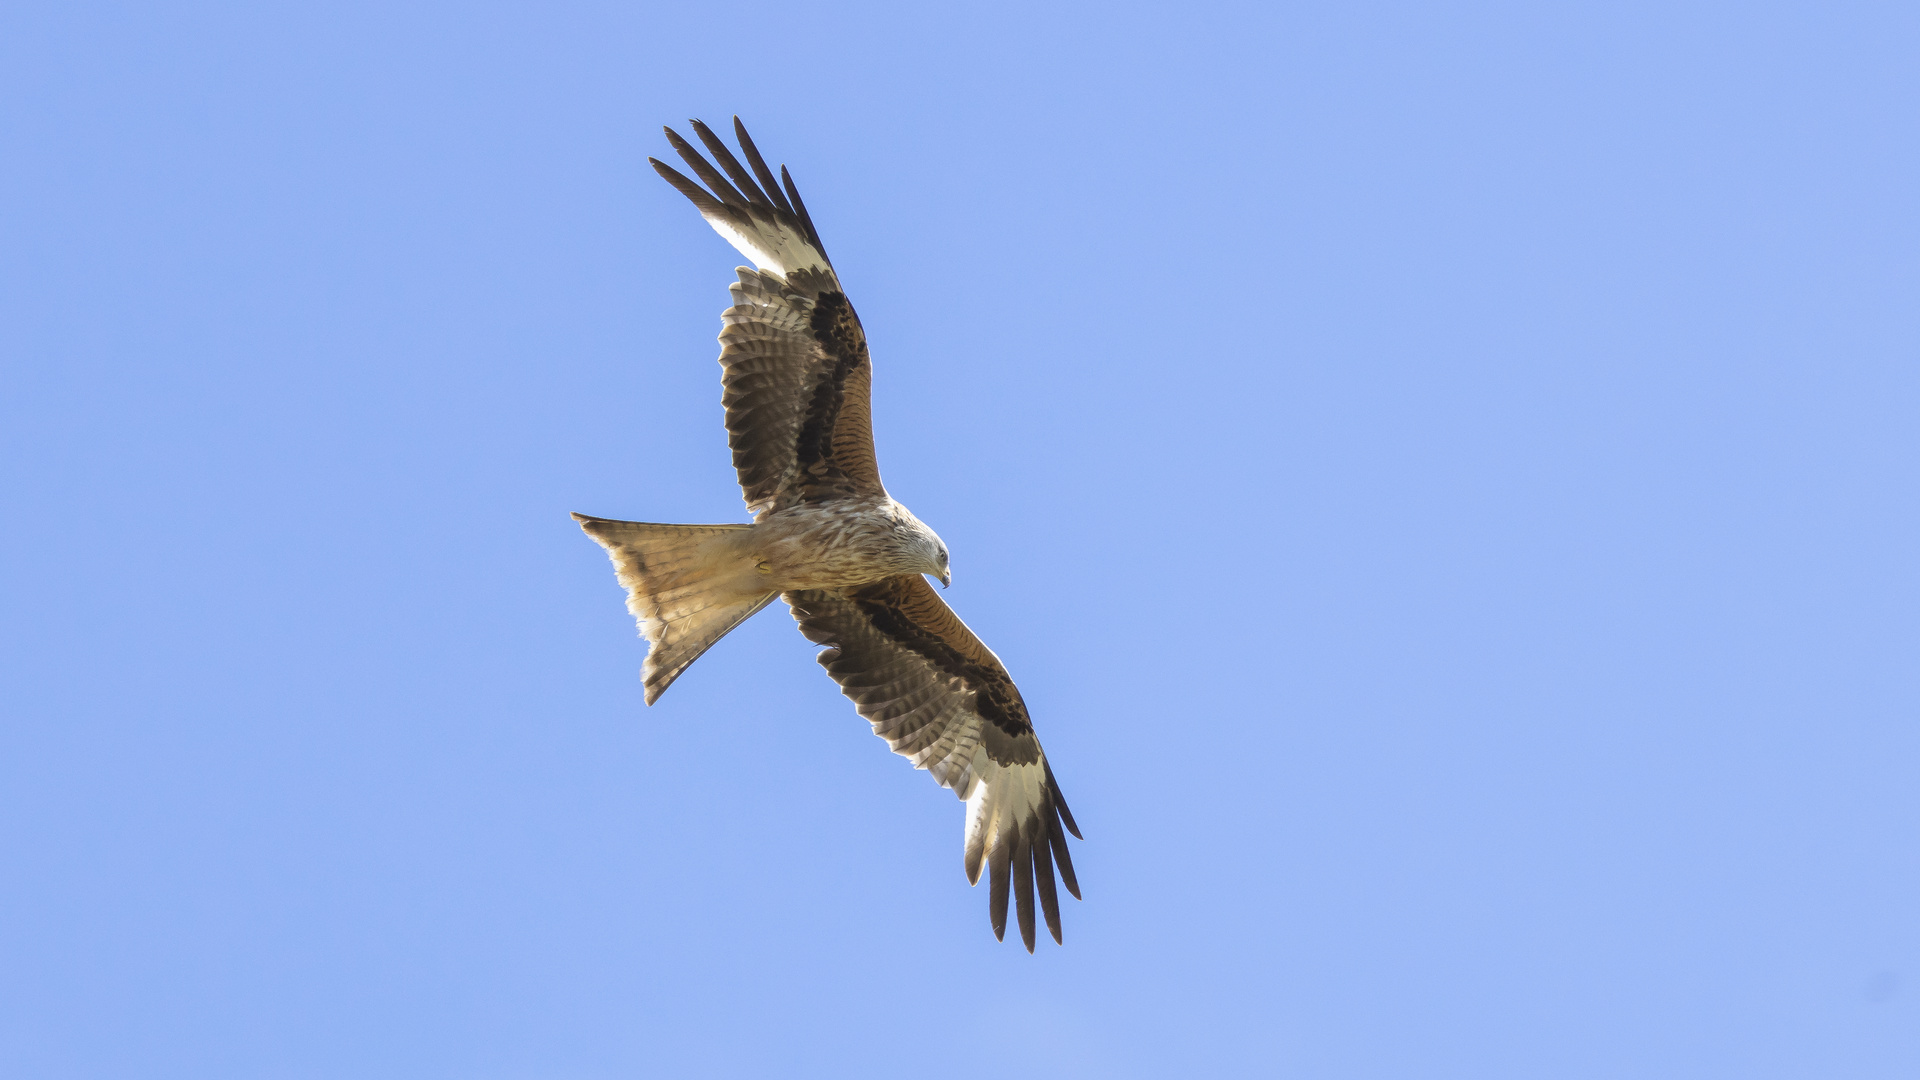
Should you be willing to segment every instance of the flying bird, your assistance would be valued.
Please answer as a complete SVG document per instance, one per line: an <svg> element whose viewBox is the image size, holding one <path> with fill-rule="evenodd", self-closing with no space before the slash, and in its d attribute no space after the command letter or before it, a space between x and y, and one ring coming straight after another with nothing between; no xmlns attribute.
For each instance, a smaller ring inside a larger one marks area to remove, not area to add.
<svg viewBox="0 0 1920 1080"><path fill-rule="evenodd" d="M885 491L876 462L870 419L871 366L864 332L785 166L778 182L736 116L733 129L747 166L702 122L690 122L719 169L669 127L665 136L700 182L653 158L649 161L754 268L739 267L720 336L725 428L752 524L672 525L572 515L608 552L649 649L642 672L647 705L721 637L779 597L788 605L806 638L826 648L816 657L878 736L965 802L964 865L970 884L989 872L991 925L1003 941L1011 890L1025 948L1035 949L1035 892L1051 936L1062 941L1055 875L1079 899L1065 834L1080 835L1035 733L1021 695L1001 662L943 602L926 577L950 584L949 551L937 534Z"/></svg>

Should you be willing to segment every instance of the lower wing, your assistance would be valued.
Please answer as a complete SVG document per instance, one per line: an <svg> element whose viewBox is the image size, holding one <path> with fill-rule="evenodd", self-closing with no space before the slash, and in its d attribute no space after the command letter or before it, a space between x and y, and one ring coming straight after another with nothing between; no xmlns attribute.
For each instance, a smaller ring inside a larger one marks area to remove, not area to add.
<svg viewBox="0 0 1920 1080"><path fill-rule="evenodd" d="M1035 945L1035 888L1051 936L1062 941L1054 872L1077 899L1080 895L1066 843L1066 833L1080 836L1031 725L1023 701L1003 666L920 576L910 574L850 590L790 592L784 595L807 638L828 647L817 659L891 747L968 803L964 861L970 882L977 882L983 865L990 870L991 918L996 936L1004 939L1009 893L1015 897L1023 942L1030 953Z"/></svg>

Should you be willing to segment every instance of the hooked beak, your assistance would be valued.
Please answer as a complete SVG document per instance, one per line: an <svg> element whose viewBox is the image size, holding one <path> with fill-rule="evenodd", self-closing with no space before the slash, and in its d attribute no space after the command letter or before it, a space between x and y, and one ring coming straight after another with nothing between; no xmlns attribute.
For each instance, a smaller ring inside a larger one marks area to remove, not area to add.
<svg viewBox="0 0 1920 1080"><path fill-rule="evenodd" d="M951 577L950 570L943 570L940 575L939 579L943 589L950 587Z"/></svg>

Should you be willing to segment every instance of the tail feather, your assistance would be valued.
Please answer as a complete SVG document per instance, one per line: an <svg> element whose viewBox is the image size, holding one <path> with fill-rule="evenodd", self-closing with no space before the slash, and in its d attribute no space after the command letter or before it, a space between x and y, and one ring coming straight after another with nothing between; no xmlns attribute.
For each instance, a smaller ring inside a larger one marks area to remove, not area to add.
<svg viewBox="0 0 1920 1080"><path fill-rule="evenodd" d="M628 589L628 606L650 646L642 671L646 703L651 705L680 674L718 640L779 595L760 582L745 540L752 525L673 525L601 519L575 513L574 517L588 535L608 550L621 584Z"/></svg>

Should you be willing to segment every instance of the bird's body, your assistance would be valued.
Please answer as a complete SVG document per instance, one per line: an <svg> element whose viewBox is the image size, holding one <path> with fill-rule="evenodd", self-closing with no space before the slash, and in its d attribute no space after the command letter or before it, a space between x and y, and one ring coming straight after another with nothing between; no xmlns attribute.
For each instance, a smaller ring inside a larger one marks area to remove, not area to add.
<svg viewBox="0 0 1920 1080"><path fill-rule="evenodd" d="M945 549L938 537L903 506L889 497L851 496L769 512L752 527L758 570L776 591L847 588L905 574L931 573L944 579L948 576Z"/></svg>
<svg viewBox="0 0 1920 1080"><path fill-rule="evenodd" d="M827 647L818 658L880 736L968 803L965 862L970 881L990 868L993 928L1002 935L1012 889L1025 945L1034 948L1034 888L1051 933L1061 939L1054 872L1079 896L1064 835L1077 833L1014 684L999 661L954 615L922 575L950 582L948 549L935 533L884 491L875 461L869 415L871 371L864 334L789 177L778 185L737 119L734 127L752 172L697 120L694 129L727 173L726 178L671 130L666 134L706 188L655 160L654 167L699 208L704 218L757 266L740 268L722 333L723 400L736 471L754 521L750 524L670 525L576 516L584 530L607 549L650 649L642 672L648 705L718 639L779 596L785 599L808 638Z"/></svg>

